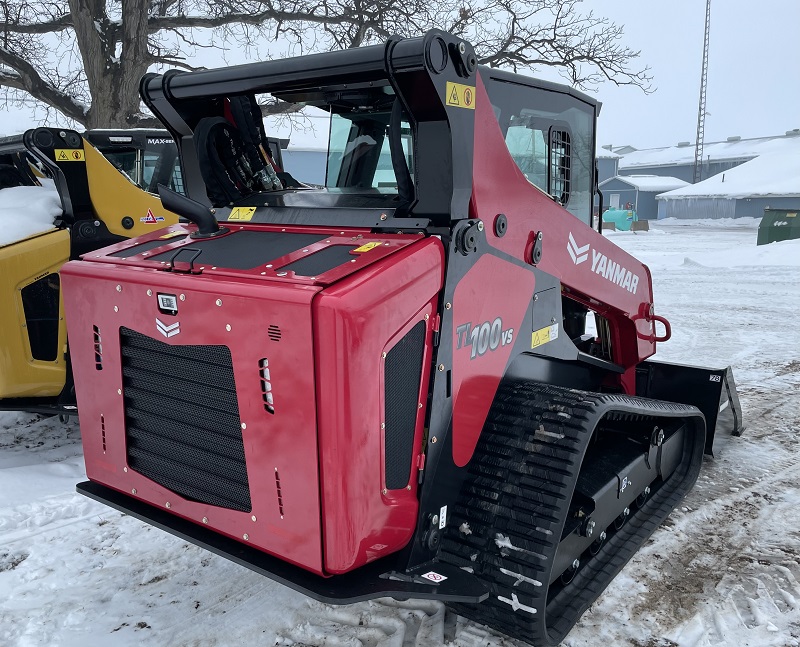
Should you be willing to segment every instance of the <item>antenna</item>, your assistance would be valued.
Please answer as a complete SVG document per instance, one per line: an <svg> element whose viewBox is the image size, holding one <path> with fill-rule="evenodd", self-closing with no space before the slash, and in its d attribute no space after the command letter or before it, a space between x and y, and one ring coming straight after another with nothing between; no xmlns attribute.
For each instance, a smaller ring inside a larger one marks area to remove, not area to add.
<svg viewBox="0 0 800 647"><path fill-rule="evenodd" d="M704 127L706 112L706 100L709 46L710 22L710 12L711 0L706 0L706 7L705 24L700 92L695 152L693 179L693 183L701 182L704 140Z"/></svg>

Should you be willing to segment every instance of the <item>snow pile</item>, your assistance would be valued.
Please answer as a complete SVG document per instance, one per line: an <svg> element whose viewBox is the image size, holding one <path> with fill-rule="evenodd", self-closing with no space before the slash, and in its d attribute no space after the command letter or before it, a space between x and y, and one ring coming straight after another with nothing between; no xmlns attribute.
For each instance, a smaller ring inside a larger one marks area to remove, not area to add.
<svg viewBox="0 0 800 647"><path fill-rule="evenodd" d="M744 249L722 250L685 258L684 264L708 267L722 267L732 269L736 268L766 266L777 266L791 268L800 268L800 239L772 242L767 245L756 246ZM796 278L800 278L799 274Z"/></svg>
<svg viewBox="0 0 800 647"><path fill-rule="evenodd" d="M61 201L57 192L49 187L20 186L7 188L0 190L0 246L5 246L34 235L46 232L54 227L54 219L62 213Z"/></svg>
<svg viewBox="0 0 800 647"><path fill-rule="evenodd" d="M630 230L626 231L622 230L604 230L603 235L607 237L627 236L650 235L664 235L666 232L660 229L654 228L651 227L649 230Z"/></svg>
<svg viewBox="0 0 800 647"><path fill-rule="evenodd" d="M800 146L798 149L785 152L766 154L743 164L713 176L699 183L679 188L657 196L658 200L680 199L698 197L722 197L730 199L769 196L800 196Z"/></svg>

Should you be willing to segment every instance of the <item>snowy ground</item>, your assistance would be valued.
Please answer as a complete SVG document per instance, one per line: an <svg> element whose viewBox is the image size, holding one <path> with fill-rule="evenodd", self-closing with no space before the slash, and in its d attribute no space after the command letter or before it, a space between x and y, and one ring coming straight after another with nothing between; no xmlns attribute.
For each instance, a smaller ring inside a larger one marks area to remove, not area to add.
<svg viewBox="0 0 800 647"><path fill-rule="evenodd" d="M649 264L654 277L657 312L671 320L674 336L660 348L658 358L719 366L733 364L747 425L744 437L723 441L715 459L707 459L697 487L570 633L564 647L800 646L800 453L798 449L800 357L796 318L800 312L800 240L756 248L754 226L692 228L682 223L658 224L655 232L611 234L614 241ZM273 645L398 647L448 645L463 647L513 647L519 644L450 615L439 603L382 601L335 608L311 602L301 595L202 550L74 494L74 484L84 478L78 425L21 413L0 413L0 646L164 645L168 646Z"/></svg>

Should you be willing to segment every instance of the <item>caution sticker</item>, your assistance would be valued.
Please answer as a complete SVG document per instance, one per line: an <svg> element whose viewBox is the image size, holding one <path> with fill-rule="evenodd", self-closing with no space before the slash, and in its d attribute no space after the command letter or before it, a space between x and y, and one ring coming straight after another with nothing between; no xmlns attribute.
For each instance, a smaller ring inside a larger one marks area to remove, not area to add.
<svg viewBox="0 0 800 647"><path fill-rule="evenodd" d="M84 151L81 149L54 149L55 159L57 162L78 161L85 161Z"/></svg>
<svg viewBox="0 0 800 647"><path fill-rule="evenodd" d="M257 207L234 207L231 212L228 218L229 221L250 221L255 213Z"/></svg>
<svg viewBox="0 0 800 647"><path fill-rule="evenodd" d="M558 337L559 327L557 323L540 329L533 332L531 346L532 349L554 340Z"/></svg>
<svg viewBox="0 0 800 647"><path fill-rule="evenodd" d="M162 216L157 216L153 214L152 210L148 208L147 214L139 219L141 223L150 224L156 224L165 221L165 218Z"/></svg>
<svg viewBox="0 0 800 647"><path fill-rule="evenodd" d="M160 236L159 239L168 239L173 238L179 236L186 236L185 232L181 231L173 231Z"/></svg>
<svg viewBox="0 0 800 647"><path fill-rule="evenodd" d="M372 242L368 242L353 250L352 251L356 253L362 253L367 252L381 245L383 242L374 241Z"/></svg>
<svg viewBox="0 0 800 647"><path fill-rule="evenodd" d="M475 109L475 86L465 85L447 81L446 86L446 105L470 109Z"/></svg>

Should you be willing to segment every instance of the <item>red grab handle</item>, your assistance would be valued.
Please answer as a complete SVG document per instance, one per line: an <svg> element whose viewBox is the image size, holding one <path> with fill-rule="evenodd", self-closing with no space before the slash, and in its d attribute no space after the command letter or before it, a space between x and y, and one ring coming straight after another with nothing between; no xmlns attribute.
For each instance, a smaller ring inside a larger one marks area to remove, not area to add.
<svg viewBox="0 0 800 647"><path fill-rule="evenodd" d="M650 319L654 322L659 322L663 324L665 328L665 334L662 338L656 335L655 334L653 342L664 342L668 341L671 337L671 326L668 320L661 316L655 314L651 314ZM655 325L654 328L655 331Z"/></svg>

